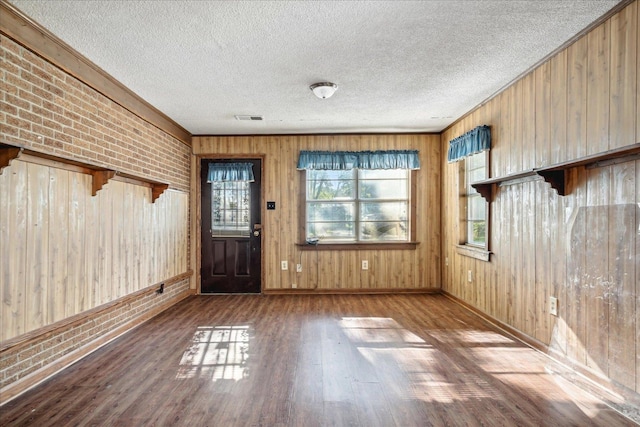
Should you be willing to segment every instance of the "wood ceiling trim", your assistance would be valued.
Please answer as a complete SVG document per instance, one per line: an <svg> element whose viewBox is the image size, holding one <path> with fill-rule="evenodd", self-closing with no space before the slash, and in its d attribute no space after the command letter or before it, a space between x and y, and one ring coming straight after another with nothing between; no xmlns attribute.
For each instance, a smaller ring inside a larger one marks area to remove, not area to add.
<svg viewBox="0 0 640 427"><path fill-rule="evenodd" d="M18 9L4 0L0 0L0 32L63 70L78 79L137 116L171 135L191 147L191 134L177 123L133 92L117 80L63 41L24 14Z"/></svg>

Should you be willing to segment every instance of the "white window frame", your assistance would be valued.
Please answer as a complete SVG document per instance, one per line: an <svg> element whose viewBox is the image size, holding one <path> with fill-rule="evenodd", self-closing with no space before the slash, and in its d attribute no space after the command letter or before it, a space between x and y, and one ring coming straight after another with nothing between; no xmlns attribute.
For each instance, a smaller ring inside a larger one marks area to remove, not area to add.
<svg viewBox="0 0 640 427"><path fill-rule="evenodd" d="M462 159L459 163L460 197L460 243L457 247L460 254L489 262L490 251L489 247L490 237L490 204L470 185L474 182L480 181L488 178L489 170L489 151L487 150ZM484 208L485 237L484 242L473 241L471 234L473 233L471 223L478 218L471 218L473 211L471 208L472 200L481 200ZM481 158L484 158L484 173L476 174L475 179L471 179L470 175L473 170L470 167L470 163Z"/></svg>
<svg viewBox="0 0 640 427"><path fill-rule="evenodd" d="M374 244L385 245L415 243L415 232L414 228L415 208L415 201L416 193L414 184L416 176L414 170L400 169L406 172L407 198L389 199L391 198L371 199L361 198L358 192L360 187L359 182L364 178L361 178L358 169L353 169L355 190L355 196L351 199L343 201L346 203L354 203L354 221L353 219L354 235L352 238L344 239L332 239L326 236L314 236L309 233L308 205L312 203L320 203L316 200L309 200L307 193L308 182L307 178L309 173L314 173L311 171L302 171L301 188L302 203L301 228L301 234L306 241L313 241L314 237L319 239L317 245L370 245ZM400 239L362 239L360 235L360 227L361 223L360 214L361 205L377 201L384 202L405 202L407 206L406 209L407 220L401 219L407 223L406 238ZM329 199L326 203L330 203Z"/></svg>

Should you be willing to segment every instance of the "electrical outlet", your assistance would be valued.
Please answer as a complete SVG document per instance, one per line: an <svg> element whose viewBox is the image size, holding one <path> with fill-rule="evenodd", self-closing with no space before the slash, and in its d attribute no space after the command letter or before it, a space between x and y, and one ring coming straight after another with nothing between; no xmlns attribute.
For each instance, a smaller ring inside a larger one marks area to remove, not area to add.
<svg viewBox="0 0 640 427"><path fill-rule="evenodd" d="M449 258L447 257L445 257L445 265L448 266L449 264Z"/></svg>
<svg viewBox="0 0 640 427"><path fill-rule="evenodd" d="M558 301L556 297L550 296L549 301L549 311L551 315L557 316L558 314Z"/></svg>
<svg viewBox="0 0 640 427"><path fill-rule="evenodd" d="M297 264L296 267L296 272L298 272L298 273L302 272L302 264Z"/></svg>
<svg viewBox="0 0 640 427"><path fill-rule="evenodd" d="M294 282L291 286L292 289L296 289L297 288L297 284L295 283Z"/></svg>
<svg viewBox="0 0 640 427"><path fill-rule="evenodd" d="M468 282L472 282L473 280L473 275L472 270L468 270Z"/></svg>
<svg viewBox="0 0 640 427"><path fill-rule="evenodd" d="M368 260L362 260L362 270L368 270L369 268Z"/></svg>
<svg viewBox="0 0 640 427"><path fill-rule="evenodd" d="M288 270L288 261L281 261L281 270Z"/></svg>

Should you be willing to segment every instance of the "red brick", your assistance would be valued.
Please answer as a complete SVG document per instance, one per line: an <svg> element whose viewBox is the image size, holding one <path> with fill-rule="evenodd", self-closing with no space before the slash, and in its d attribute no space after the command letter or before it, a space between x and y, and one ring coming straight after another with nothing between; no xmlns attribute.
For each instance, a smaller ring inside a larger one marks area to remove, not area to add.
<svg viewBox="0 0 640 427"><path fill-rule="evenodd" d="M9 104L25 110L30 110L30 103L12 94L6 93L5 96L5 101Z"/></svg>
<svg viewBox="0 0 640 427"><path fill-rule="evenodd" d="M8 116L6 120L6 125L8 126L12 126L21 129L25 129L30 130L31 128L31 124L30 122L16 117Z"/></svg>
<svg viewBox="0 0 640 427"><path fill-rule="evenodd" d="M29 121L33 123L42 124L42 117L23 109L20 109L18 113L19 117L25 120Z"/></svg>
<svg viewBox="0 0 640 427"><path fill-rule="evenodd" d="M25 49L23 50L22 51L22 57L30 63L38 67L43 68L45 63L43 59L26 49Z"/></svg>
<svg viewBox="0 0 640 427"><path fill-rule="evenodd" d="M39 87L43 87L43 86L45 82L31 72L23 69L20 73L20 78L27 82L28 82L35 86Z"/></svg>
<svg viewBox="0 0 640 427"><path fill-rule="evenodd" d="M55 135L53 130L40 125L32 124L32 132L33 132L44 137L48 137L51 138Z"/></svg>
<svg viewBox="0 0 640 427"><path fill-rule="evenodd" d="M46 71L41 68L37 67L32 67L32 73L44 81L51 83L52 83L54 79L52 75Z"/></svg>
<svg viewBox="0 0 640 427"><path fill-rule="evenodd" d="M7 52L4 58L6 62L13 64L19 68L21 70L31 71L31 66L30 62L24 59L20 56L10 52Z"/></svg>
<svg viewBox="0 0 640 427"><path fill-rule="evenodd" d="M44 100L42 107L54 113L63 114L64 110L61 106L55 104L55 103Z"/></svg>
<svg viewBox="0 0 640 427"><path fill-rule="evenodd" d="M9 73L16 75L18 75L20 71L20 67L17 65L8 61L9 60L6 60L2 61L2 66L1 64L0 69L4 70Z"/></svg>
<svg viewBox="0 0 640 427"><path fill-rule="evenodd" d="M8 114L13 115L17 115L18 109L13 105L11 105L3 101L0 101L0 111L2 111Z"/></svg>
<svg viewBox="0 0 640 427"><path fill-rule="evenodd" d="M55 66L47 62L46 61L43 68L45 72L49 74L56 79L61 80L60 84L64 80L66 75L62 70Z"/></svg>
<svg viewBox="0 0 640 427"><path fill-rule="evenodd" d="M54 120L55 120L59 123L64 126L72 126L73 122L69 119L60 114L56 113L54 115Z"/></svg>
<svg viewBox="0 0 640 427"><path fill-rule="evenodd" d="M41 98L42 98L43 105L45 101L55 101L55 97L53 93L42 88L35 87L32 89L32 93L37 96Z"/></svg>
<svg viewBox="0 0 640 427"><path fill-rule="evenodd" d="M48 127L46 128L52 129L59 132L62 131L63 127L57 122L53 120L43 119L43 126Z"/></svg>
<svg viewBox="0 0 640 427"><path fill-rule="evenodd" d="M68 135L64 133L60 132L56 132L55 134L55 138L60 141L65 142L71 144L72 142L72 138Z"/></svg>

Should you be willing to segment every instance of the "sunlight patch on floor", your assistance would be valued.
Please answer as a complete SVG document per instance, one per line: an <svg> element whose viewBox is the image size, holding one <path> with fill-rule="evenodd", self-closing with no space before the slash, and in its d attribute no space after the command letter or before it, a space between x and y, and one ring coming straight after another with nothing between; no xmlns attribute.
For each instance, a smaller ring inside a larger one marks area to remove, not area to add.
<svg viewBox="0 0 640 427"><path fill-rule="evenodd" d="M184 352L179 365L176 379L203 378L212 379L213 381L222 380L238 380L249 377L247 364L251 327L247 325L239 325L237 326L202 326L198 327L192 338L190 345Z"/></svg>

